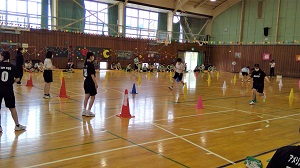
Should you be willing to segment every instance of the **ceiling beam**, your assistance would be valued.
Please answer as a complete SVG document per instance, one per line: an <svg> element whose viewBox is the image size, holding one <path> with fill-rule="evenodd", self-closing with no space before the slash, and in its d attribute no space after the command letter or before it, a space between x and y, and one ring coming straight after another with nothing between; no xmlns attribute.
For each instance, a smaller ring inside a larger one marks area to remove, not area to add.
<svg viewBox="0 0 300 168"><path fill-rule="evenodd" d="M188 2L188 0L177 0L176 2L175 0L175 4L177 1L177 3L174 9L173 13L174 13L178 12L176 11L182 8L182 6Z"/></svg>
<svg viewBox="0 0 300 168"><path fill-rule="evenodd" d="M207 2L207 0L203 0L199 1L196 5L195 3L194 8L196 8L203 5L203 4Z"/></svg>

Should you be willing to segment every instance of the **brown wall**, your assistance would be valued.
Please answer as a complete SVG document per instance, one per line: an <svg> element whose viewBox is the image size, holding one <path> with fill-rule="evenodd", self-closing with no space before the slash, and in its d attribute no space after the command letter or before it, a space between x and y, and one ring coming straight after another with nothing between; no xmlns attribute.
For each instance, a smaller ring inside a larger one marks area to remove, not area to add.
<svg viewBox="0 0 300 168"><path fill-rule="evenodd" d="M214 65L219 69L225 71L231 71L232 67L232 62L236 61L237 63L235 67L235 71L238 72L242 67L249 66L252 68L255 63L260 64L261 69L265 71L269 76L269 62L274 59L276 64L275 69L275 75L280 75L292 77L300 77L300 62L296 62L296 54L300 54L300 45L229 45L227 46L209 46L210 53L209 62ZM270 53L270 61L262 60L262 53ZM235 52L241 53L241 58L235 58Z"/></svg>
<svg viewBox="0 0 300 168"><path fill-rule="evenodd" d="M63 48L67 48L70 46L83 46L90 47L109 48L111 49L110 56L110 60L101 60L103 61L107 61L109 66L113 62L117 62L116 55L116 50L121 50L134 51L134 55L132 60L120 60L121 65L124 67L129 63L133 63L133 58L137 55L142 55L142 62L148 62L152 63L155 62L168 64L172 63L172 60L177 58L177 51L191 51L192 47L196 51L207 51L207 46L200 46L197 44L192 44L172 43L165 47L163 43L155 46L149 44L149 40L129 38L123 38L103 36L87 34L83 34L67 32L56 31L42 30L32 30L28 32L22 32L22 35L0 33L0 41L4 42L8 41L12 41L14 43L28 43L30 47L29 46L28 53L24 53L24 59L39 60L43 61L45 57L46 49L47 46L54 46ZM53 63L56 67L61 68L66 68L68 58L64 57L53 57ZM148 58L148 54L145 52L149 50L157 51L162 55L161 59L153 58ZM8 45L2 45L0 48L8 49L12 54L12 62L14 62L16 51L17 46L12 46L12 48ZM82 60L76 60L76 55L74 55L75 65L79 64L77 68L81 68Z"/></svg>

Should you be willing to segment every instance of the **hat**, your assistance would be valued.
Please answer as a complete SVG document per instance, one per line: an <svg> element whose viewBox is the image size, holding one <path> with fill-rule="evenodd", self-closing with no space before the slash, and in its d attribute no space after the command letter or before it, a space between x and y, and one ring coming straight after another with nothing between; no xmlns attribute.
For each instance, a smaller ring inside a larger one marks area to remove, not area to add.
<svg viewBox="0 0 300 168"><path fill-rule="evenodd" d="M259 67L259 64L254 64L254 67Z"/></svg>

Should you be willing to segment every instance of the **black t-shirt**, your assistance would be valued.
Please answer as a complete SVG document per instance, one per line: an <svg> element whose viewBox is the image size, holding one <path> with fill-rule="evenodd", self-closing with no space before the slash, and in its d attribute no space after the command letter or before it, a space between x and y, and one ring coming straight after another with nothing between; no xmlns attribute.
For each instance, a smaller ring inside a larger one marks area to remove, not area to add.
<svg viewBox="0 0 300 168"><path fill-rule="evenodd" d="M300 146L284 146L286 147L282 147L276 151L276 152L272 158L267 166L267 168L300 168Z"/></svg>
<svg viewBox="0 0 300 168"><path fill-rule="evenodd" d="M22 68L22 65L24 65L24 59L22 53L20 52L21 53L17 53L16 58L16 67L18 68Z"/></svg>
<svg viewBox="0 0 300 168"><path fill-rule="evenodd" d="M86 78L88 80L92 80L91 76L93 73L94 77L96 73L95 71L95 68L92 62L86 62L85 66L87 71Z"/></svg>
<svg viewBox="0 0 300 168"><path fill-rule="evenodd" d="M15 66L8 62L0 62L0 87L7 86L12 86L14 83L15 78L19 78L19 76Z"/></svg>
<svg viewBox="0 0 300 168"><path fill-rule="evenodd" d="M251 78L253 78L253 83L258 84L264 84L264 79L266 76L266 74L260 69L257 71L254 70L251 75Z"/></svg>

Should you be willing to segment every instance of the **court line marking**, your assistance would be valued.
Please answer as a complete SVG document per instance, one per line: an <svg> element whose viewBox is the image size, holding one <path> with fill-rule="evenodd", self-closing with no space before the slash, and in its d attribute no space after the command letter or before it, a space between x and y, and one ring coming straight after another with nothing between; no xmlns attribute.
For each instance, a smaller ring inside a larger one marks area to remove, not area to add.
<svg viewBox="0 0 300 168"><path fill-rule="evenodd" d="M219 158L224 160L232 164L234 164L234 162L230 160L215 153L199 145L184 138L183 137L176 134L161 127L157 125L153 124L151 124L158 128L165 131L166 132L174 136L187 142L203 150L216 156L216 157L220 157Z"/></svg>

